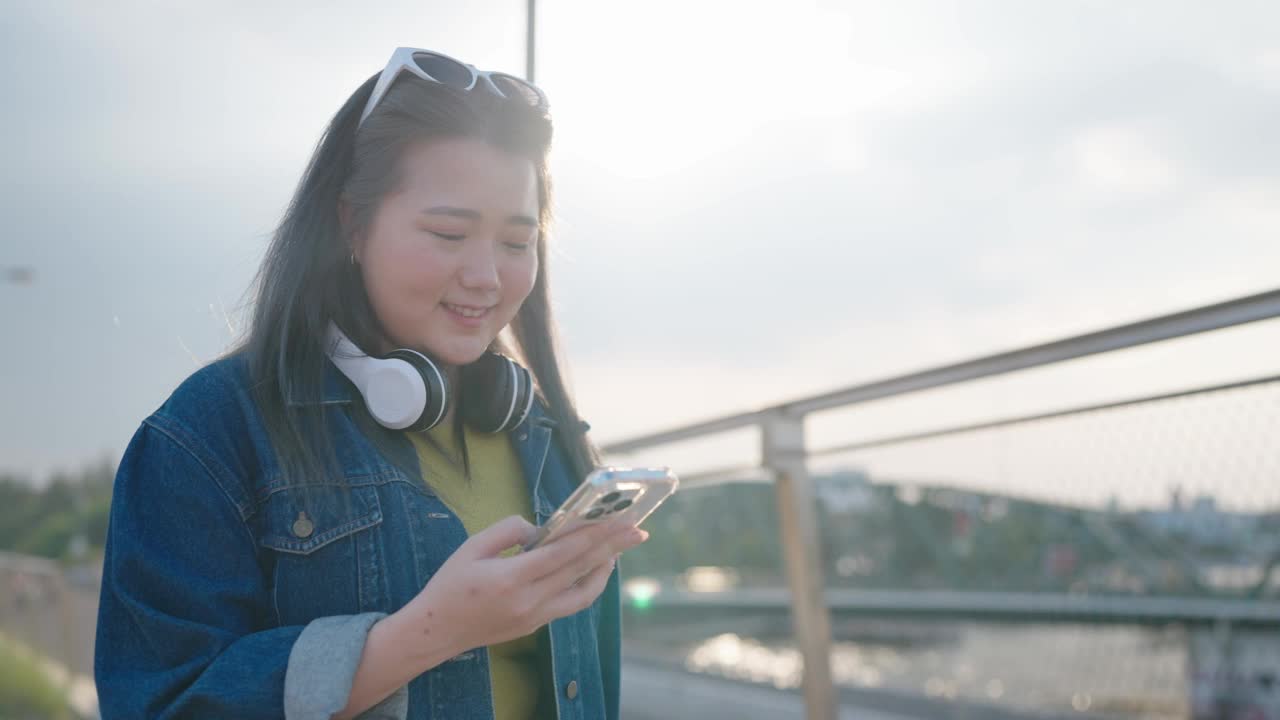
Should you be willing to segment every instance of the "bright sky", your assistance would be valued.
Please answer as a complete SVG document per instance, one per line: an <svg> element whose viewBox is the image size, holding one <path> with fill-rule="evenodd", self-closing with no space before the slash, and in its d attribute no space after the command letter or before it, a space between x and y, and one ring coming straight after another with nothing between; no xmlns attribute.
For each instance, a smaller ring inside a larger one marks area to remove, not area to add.
<svg viewBox="0 0 1280 720"><path fill-rule="evenodd" d="M1280 8L1271 2L722 2L546 0L540 4L538 74L558 123L554 162L558 196L554 289L580 404L602 441L1274 288L1280 264ZM0 355L0 468L38 477L123 448L140 421L191 371L226 347L261 252L326 121L362 79L380 69L397 44L436 48L484 68L523 72L525 2L383 2L363 8L303 3L18 2L0 26L3 237L0 266L34 266L34 285L0 285L0 322L8 351ZM817 419L810 425L813 446L1277 371L1280 327L1274 323ZM1113 493L1132 503L1160 502L1175 481L1241 505L1276 504L1275 404L1250 400L1211 429L1243 438L1258 462L1241 471L1167 469L1146 461L1140 483L1121 482L1138 453L1117 452L1109 469L1062 481L1062 462L1046 450L988 473L992 450L923 448L897 459L851 458L878 474L912 473L1034 494L1093 502ZM748 437L651 457L681 467L750 463L757 452ZM1190 422L1166 413L1155 422L1198 438ZM1145 424L1134 421L1114 432L1139 437Z"/></svg>

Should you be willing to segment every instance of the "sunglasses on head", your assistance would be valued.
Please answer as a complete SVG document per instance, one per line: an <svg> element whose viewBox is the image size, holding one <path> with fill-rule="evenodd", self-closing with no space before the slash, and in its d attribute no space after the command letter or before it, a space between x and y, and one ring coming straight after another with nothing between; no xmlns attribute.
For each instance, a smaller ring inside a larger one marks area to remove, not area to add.
<svg viewBox="0 0 1280 720"><path fill-rule="evenodd" d="M392 84L402 71L406 71L426 80L446 85L462 91L472 91L479 85L501 97L522 101L540 110L547 110L546 95L537 87L525 80L506 73L478 70L473 66L436 52L422 49L401 47L396 49L387 65L380 75L360 118L361 125L385 95Z"/></svg>

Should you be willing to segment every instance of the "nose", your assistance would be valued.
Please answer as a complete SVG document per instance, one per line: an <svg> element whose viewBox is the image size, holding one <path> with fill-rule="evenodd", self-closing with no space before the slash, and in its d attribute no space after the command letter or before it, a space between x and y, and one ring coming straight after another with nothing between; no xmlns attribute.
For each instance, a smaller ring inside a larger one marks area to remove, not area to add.
<svg viewBox="0 0 1280 720"><path fill-rule="evenodd" d="M471 244L464 256L459 272L459 283L464 289L494 293L501 288L494 243L490 242L476 242Z"/></svg>

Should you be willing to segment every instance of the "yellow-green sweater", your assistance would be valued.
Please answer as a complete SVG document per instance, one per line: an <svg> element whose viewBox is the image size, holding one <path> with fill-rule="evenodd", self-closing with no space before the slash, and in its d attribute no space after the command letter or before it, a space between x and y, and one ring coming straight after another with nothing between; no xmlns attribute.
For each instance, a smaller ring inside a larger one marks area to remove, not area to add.
<svg viewBox="0 0 1280 720"><path fill-rule="evenodd" d="M517 457L506 433L491 435L467 429L465 435L471 474L470 481L464 476L461 463L452 460L457 451L452 429L442 425L427 432L449 456L442 455L421 433L407 433L414 445L427 483L459 518L470 536L511 515L520 515L533 524L531 497ZM490 669L496 720L533 720L539 716L540 700L543 715L555 713L550 707L549 647L545 627L534 634L489 647Z"/></svg>

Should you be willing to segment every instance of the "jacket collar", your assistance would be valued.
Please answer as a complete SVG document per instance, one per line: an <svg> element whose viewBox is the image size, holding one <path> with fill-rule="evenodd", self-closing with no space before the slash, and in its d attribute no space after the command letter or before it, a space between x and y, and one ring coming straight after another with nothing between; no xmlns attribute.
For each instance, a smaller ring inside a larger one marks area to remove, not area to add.
<svg viewBox="0 0 1280 720"><path fill-rule="evenodd" d="M559 424L547 415L541 399L537 399L525 421L512 432L512 442L530 493L536 524L542 526L555 510L562 493L544 481L544 471L552 444L552 431Z"/></svg>
<svg viewBox="0 0 1280 720"><path fill-rule="evenodd" d="M323 381L322 402L326 404L344 404L352 402L353 398L360 394L353 384L331 361L327 361Z"/></svg>
<svg viewBox="0 0 1280 720"><path fill-rule="evenodd" d="M320 399L301 399L290 396L286 398L286 404L295 407L310 407L319 405L338 404L348 404L360 395L352 382L330 361L326 359L322 380L322 387Z"/></svg>

